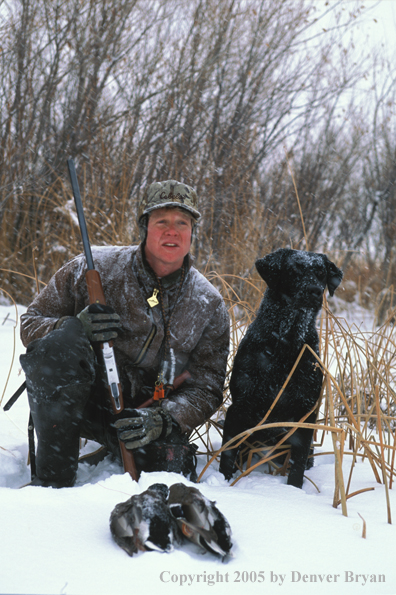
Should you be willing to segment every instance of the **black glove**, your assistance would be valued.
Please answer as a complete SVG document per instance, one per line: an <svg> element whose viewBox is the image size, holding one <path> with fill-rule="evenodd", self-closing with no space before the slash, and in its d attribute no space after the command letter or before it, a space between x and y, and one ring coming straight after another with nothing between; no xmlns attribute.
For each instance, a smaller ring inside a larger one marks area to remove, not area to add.
<svg viewBox="0 0 396 595"><path fill-rule="evenodd" d="M172 432L172 418L169 413L159 407L153 408L144 408L130 411L132 417L117 420L114 425L117 429L118 439L125 443L126 448L131 449L142 447L159 438L161 439L166 437Z"/></svg>
<svg viewBox="0 0 396 595"><path fill-rule="evenodd" d="M95 303L88 306L77 315L77 317L81 322L88 339L93 342L107 342L118 337L118 333L121 329L120 316L109 306Z"/></svg>

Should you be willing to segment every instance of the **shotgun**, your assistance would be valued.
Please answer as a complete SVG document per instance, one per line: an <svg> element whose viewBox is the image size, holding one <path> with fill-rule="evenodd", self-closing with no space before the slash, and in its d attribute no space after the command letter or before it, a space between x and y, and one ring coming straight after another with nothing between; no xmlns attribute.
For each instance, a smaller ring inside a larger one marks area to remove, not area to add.
<svg viewBox="0 0 396 595"><path fill-rule="evenodd" d="M72 188L82 239L87 266L86 279L90 304L98 304L105 305L106 303L100 276L97 270L95 270L82 203L74 162L69 158L67 162ZM101 344L101 348L106 372L109 396L114 414L120 414L124 408L122 392L113 347L112 341ZM122 458L125 471L129 473L134 480L138 481L138 474L133 455L133 453L125 447L125 444L119 441Z"/></svg>

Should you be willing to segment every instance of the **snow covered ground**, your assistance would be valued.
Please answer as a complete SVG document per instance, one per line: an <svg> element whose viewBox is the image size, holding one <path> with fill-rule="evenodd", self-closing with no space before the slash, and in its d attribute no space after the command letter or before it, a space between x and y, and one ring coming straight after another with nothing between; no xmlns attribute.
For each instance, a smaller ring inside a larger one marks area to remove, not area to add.
<svg viewBox="0 0 396 595"><path fill-rule="evenodd" d="M198 487L210 499L215 501L230 523L233 533L233 556L226 564L208 554L203 555L191 545L176 549L170 554L143 552L131 558L113 542L109 529L109 516L115 505L144 490L154 482L173 483L180 481L180 475L164 473L143 474L137 484L118 466L107 459L95 467L80 463L77 484L74 488L57 490L34 487L19 488L30 480L27 464L27 432L28 406L25 392L8 413L0 410L0 594L20 594L121 595L148 593L259 593L287 595L317 593L357 594L396 594L395 526L388 524L384 486L376 483L368 462L359 462L354 471L351 492L368 487L374 488L348 500L348 518L332 506L334 487L334 457L330 455L315 457L315 466L306 473L320 489L320 494L307 479L302 490L287 486L284 478L270 476L258 470L231 487L219 472L216 463L209 468ZM14 307L0 306L0 346L1 394L10 369L15 334L15 358L2 406L24 380L17 356L22 352ZM390 490L392 513L396 520L396 492ZM362 539L362 517L367 523L367 539ZM330 438L323 446L323 452L332 451ZM344 478L348 473L348 460L344 461ZM201 471L206 461L201 459L198 466Z"/></svg>

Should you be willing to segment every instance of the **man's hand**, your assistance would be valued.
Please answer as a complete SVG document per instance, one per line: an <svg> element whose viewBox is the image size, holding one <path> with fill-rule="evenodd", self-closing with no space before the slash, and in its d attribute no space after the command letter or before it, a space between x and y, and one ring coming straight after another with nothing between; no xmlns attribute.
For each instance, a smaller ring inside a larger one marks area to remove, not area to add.
<svg viewBox="0 0 396 595"><path fill-rule="evenodd" d="M118 332L121 328L120 317L110 306L95 303L88 306L77 315L77 317L81 322L89 340L93 342L107 342L118 337Z"/></svg>
<svg viewBox="0 0 396 595"><path fill-rule="evenodd" d="M166 411L159 407L154 408L144 408L131 411L131 417L117 420L114 425L117 429L118 439L125 443L126 448L131 449L135 449L144 446L157 439L166 437L172 432L172 418Z"/></svg>

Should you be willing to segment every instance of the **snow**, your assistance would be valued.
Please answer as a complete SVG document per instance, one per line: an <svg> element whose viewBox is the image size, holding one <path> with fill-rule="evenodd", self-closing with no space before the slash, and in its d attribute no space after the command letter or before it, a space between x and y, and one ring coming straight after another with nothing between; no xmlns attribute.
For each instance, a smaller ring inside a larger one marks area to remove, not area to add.
<svg viewBox="0 0 396 595"><path fill-rule="evenodd" d="M217 462L209 467L198 487L207 498L214 500L231 525L233 536L233 557L226 563L208 554L200 554L192 544L178 548L171 553L141 552L131 558L113 542L109 529L109 516L115 505L159 482L171 485L180 481L193 485L179 475L171 473L143 473L137 484L117 464L106 459L96 467L80 463L76 487L62 490L29 486L18 489L29 481L27 434L28 408L25 392L8 413L0 410L0 537L1 541L0 594L126 595L132 593L203 593L209 588L209 593L259 593L288 595L316 593L367 594L396 594L396 567L394 561L395 528L387 520L385 487L377 483L368 462L358 461L354 471L351 492L364 488L375 488L348 499L348 518L332 506L334 490L334 458L332 454L315 457L315 466L306 473L319 489L306 479L302 490L287 486L285 478L271 476L258 469L231 487L219 472ZM2 407L23 381L18 359L23 350L19 337L14 306L0 305L0 357L3 386L6 382L11 363L15 336L15 353L14 363L2 403ZM396 516L396 496L394 488L390 493L392 514ZM331 437L316 452L332 452ZM350 469L345 456L343 469L346 480ZM363 517L367 526L367 539L362 538ZM203 469L207 458L200 456L199 471ZM18 307L19 316L25 308Z"/></svg>

